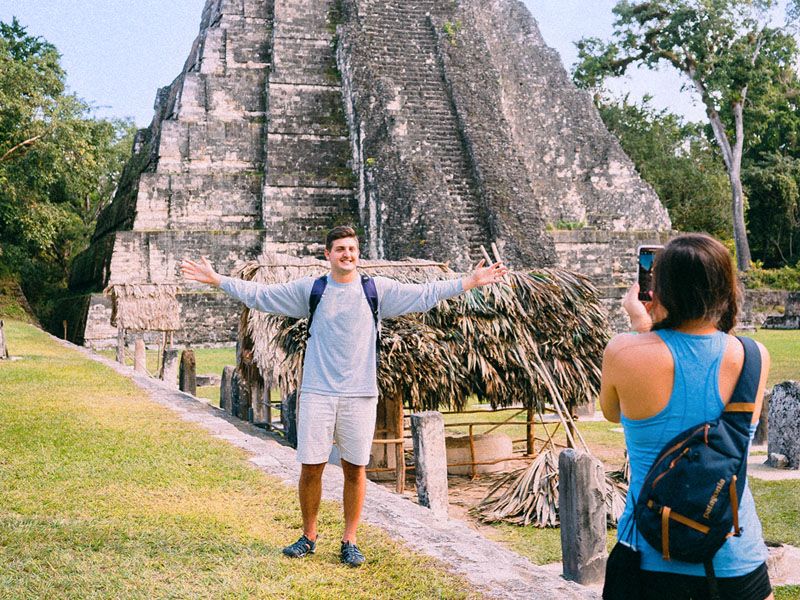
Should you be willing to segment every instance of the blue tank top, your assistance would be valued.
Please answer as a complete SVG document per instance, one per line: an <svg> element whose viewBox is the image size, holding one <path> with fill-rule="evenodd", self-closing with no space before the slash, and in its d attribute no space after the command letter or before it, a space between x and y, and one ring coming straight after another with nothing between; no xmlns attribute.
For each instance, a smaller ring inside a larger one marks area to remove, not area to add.
<svg viewBox="0 0 800 600"><path fill-rule="evenodd" d="M630 484L625 510L618 524L618 539L640 550L642 555L641 565L644 570L699 576L706 576L703 565L663 559L660 551L654 548L637 533L633 517L633 510L647 472L664 445L677 434L694 425L719 418L724 408L718 385L721 361L729 338L727 334L721 332L705 335L693 335L671 330L658 330L657 334L670 350L674 364L673 388L668 404L655 416L638 420L621 417L631 467ZM739 514L742 536L729 538L713 558L716 577L735 577L750 573L767 560L768 552L762 537L762 528L757 516L751 491L746 483ZM751 440L756 426L751 426Z"/></svg>

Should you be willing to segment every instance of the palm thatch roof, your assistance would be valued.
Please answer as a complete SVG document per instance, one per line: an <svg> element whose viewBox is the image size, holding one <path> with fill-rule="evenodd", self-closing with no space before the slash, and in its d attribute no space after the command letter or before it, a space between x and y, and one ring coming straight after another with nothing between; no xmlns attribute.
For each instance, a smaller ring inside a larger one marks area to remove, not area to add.
<svg viewBox="0 0 800 600"><path fill-rule="evenodd" d="M585 277L558 269L540 269L528 272L511 272L506 282L473 290L441 302L428 313L407 315L383 322L378 382L382 395L401 394L411 410L462 409L473 394L497 407L518 404L539 408L593 402L599 388L601 354L609 336L609 328L594 287ZM291 319L245 310L240 327L241 368L246 379L261 375L272 384L277 383L286 394L296 389L307 336L305 320ZM242 268L239 275L246 279L268 283L324 274L329 270L327 262L271 254ZM391 277L408 283L461 277L443 264L417 260L398 261L361 261L359 268L364 273Z"/></svg>
<svg viewBox="0 0 800 600"><path fill-rule="evenodd" d="M180 305L176 297L178 286L163 284L115 284L108 287L104 293L112 298L112 312L111 321L112 325L130 331L176 331L181 328Z"/></svg>

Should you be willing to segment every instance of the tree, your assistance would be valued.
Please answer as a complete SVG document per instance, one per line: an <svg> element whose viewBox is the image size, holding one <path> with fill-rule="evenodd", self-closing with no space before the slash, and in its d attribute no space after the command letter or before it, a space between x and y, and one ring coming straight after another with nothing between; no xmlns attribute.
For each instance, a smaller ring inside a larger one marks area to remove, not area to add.
<svg viewBox="0 0 800 600"><path fill-rule="evenodd" d="M10 24L0 22L0 249L0 274L11 274L21 278L24 291L42 321L46 322L49 303L65 288L72 258L86 247L100 209L110 201L123 166L129 154L135 127L127 120L106 121L92 118L89 104L65 91L65 75L56 48L39 37L30 35L15 19Z"/></svg>
<svg viewBox="0 0 800 600"><path fill-rule="evenodd" d="M668 210L674 227L681 231L704 231L721 238L730 238L731 222L727 176L716 149L707 139L700 124L684 123L680 117L665 110L656 110L650 103L651 99L647 97L638 105L630 102L628 97L618 99L597 96L596 102L600 115L608 129L616 135L626 153L633 161L642 178L652 186Z"/></svg>
<svg viewBox="0 0 800 600"><path fill-rule="evenodd" d="M800 158L789 157L775 154L767 157L745 170L744 177L751 202L749 218L754 247L768 266L789 265L794 264L800 255L797 241L800 236Z"/></svg>
<svg viewBox="0 0 800 600"><path fill-rule="evenodd" d="M731 188L732 223L739 271L745 271L750 267L751 257L745 222L745 201L742 184L741 169L745 138L745 111L751 91L779 81L797 55L797 45L789 32L800 15L800 0L791 0L785 25L777 28L771 25L771 17L779 0L654 0L639 2L620 0L613 9L616 18L612 42L604 42L595 38L578 41L579 61L575 73L575 82L586 87L598 87L607 76L622 76L630 65L642 65L653 68L664 62L679 71L689 80L685 88L694 88L700 97L725 165Z"/></svg>

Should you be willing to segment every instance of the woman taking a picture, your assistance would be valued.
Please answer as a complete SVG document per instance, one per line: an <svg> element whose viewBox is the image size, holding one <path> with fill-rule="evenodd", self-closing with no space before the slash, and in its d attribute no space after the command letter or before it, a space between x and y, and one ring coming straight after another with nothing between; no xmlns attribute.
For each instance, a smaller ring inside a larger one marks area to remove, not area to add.
<svg viewBox="0 0 800 600"><path fill-rule="evenodd" d="M656 258L651 302L639 302L637 284L625 296L624 306L637 333L617 335L606 348L603 361L600 401L605 418L623 425L631 470L629 492L625 510L618 524L618 539L640 551L642 575L641 597L649 599L700 599L709 597L709 585L703 565L667 559L636 532L633 510L647 472L667 442L690 427L718 419L732 396L744 364L744 347L730 332L734 328L739 307L739 292L730 254L722 244L707 235L689 234L672 239ZM773 597L766 567L767 552L751 492L746 484L738 512L742 531L740 536L728 538L712 559L721 599L761 600ZM759 344L762 368L750 430L751 440L759 417L770 361L766 349Z"/></svg>

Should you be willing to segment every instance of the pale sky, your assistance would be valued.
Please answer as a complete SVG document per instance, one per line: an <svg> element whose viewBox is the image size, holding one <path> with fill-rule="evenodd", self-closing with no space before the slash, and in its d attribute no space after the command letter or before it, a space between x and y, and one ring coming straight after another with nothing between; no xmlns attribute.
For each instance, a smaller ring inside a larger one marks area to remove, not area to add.
<svg viewBox="0 0 800 600"><path fill-rule="evenodd" d="M200 17L205 0L0 0L0 21L9 22L14 15L33 34L42 36L61 51L69 89L92 104L100 117L132 117L140 127L148 126L153 114L153 104L157 89L170 83L180 72L199 29ZM611 32L613 0L523 0L538 22L546 42L559 52L566 67L570 69L576 58L575 41L585 36L608 38ZM680 93L680 77L666 68L660 73L642 70L612 84L617 92L629 91L634 99L646 93L653 95L655 106L672 110L694 120L704 120L704 112L688 92Z"/></svg>

